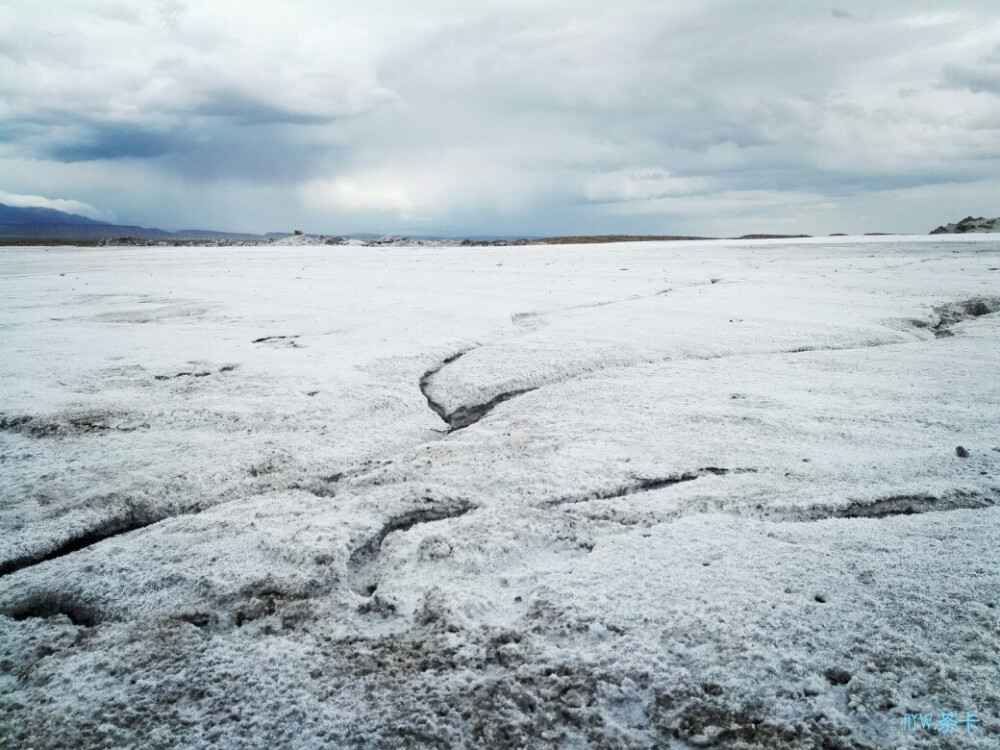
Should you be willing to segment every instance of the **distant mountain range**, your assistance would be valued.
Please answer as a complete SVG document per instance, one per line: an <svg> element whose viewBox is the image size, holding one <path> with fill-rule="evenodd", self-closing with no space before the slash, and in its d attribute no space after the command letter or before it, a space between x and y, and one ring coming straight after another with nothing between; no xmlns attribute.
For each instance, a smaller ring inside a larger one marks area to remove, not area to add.
<svg viewBox="0 0 1000 750"><path fill-rule="evenodd" d="M129 225L118 225L48 208L34 207L15 207L0 203L0 243L22 240L97 240L128 236L148 240L225 239L237 239L258 240L286 235L280 234L261 235L200 230L183 230L175 232Z"/></svg>
<svg viewBox="0 0 1000 750"><path fill-rule="evenodd" d="M60 243L86 243L125 238L132 240L179 242L186 244L193 240L219 241L234 240L264 243L269 240L287 237L292 233L255 234L204 230L182 230L174 232L131 225L120 225L96 220L80 215L42 207L16 207L0 203L0 244L30 244L48 241ZM605 236L533 238L529 240L551 244L617 241L703 239L708 238L671 236L657 237L647 236L609 235ZM930 234L1000 232L1000 217L992 219L976 218L970 216L955 224L939 226ZM496 237L478 237L465 240L469 244L524 243L530 238ZM373 241L377 244L385 244L387 239L371 234L351 234L344 237ZM735 239L795 238L809 235L762 235L747 235ZM421 237L421 239L453 239Z"/></svg>
<svg viewBox="0 0 1000 750"><path fill-rule="evenodd" d="M193 240L265 242L289 237L291 233L270 233L262 235L201 230L183 230L175 232L129 225L118 225L48 208L32 207L13 207L0 203L0 244L40 244L50 242L71 244L77 242L88 244L105 240L120 244L134 244L138 241L188 242ZM463 244L526 244L530 241L551 244L653 240L691 240L708 238L680 236L651 236L604 235L600 236L535 238L493 237L478 237L464 240ZM377 245L402 244L418 238L384 237L372 234L350 234L344 236ZM808 235L746 235L743 239L761 239L773 237L804 237ZM443 242L455 242L455 238L441 237L420 237L421 241L439 240ZM317 242L336 245L321 236Z"/></svg>

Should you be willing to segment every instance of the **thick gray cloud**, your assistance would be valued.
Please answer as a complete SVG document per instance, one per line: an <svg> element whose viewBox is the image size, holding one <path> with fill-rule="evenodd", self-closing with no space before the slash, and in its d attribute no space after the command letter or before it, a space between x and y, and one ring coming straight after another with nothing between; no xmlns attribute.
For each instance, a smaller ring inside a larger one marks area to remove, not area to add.
<svg viewBox="0 0 1000 750"><path fill-rule="evenodd" d="M944 71L946 81L955 88L968 90L974 93L988 93L1000 95L1000 45L997 45L990 54L982 56L974 66L951 64L945 66Z"/></svg>
<svg viewBox="0 0 1000 750"><path fill-rule="evenodd" d="M843 2L831 7L786 1L688 3L665 0L608 3L519 0L332 3L315 0L235 6L222 0L151 2L11 1L0 7L0 191L78 201L133 223L257 230L362 231L480 234L627 232L730 234L757 231L923 231L958 214L1000 214L1000 25L993 2Z"/></svg>

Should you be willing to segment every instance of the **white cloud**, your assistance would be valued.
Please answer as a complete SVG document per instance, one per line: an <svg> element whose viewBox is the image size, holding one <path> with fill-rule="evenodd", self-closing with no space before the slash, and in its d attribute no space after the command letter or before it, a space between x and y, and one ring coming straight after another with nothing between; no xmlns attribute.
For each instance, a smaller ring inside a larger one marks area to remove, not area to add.
<svg viewBox="0 0 1000 750"><path fill-rule="evenodd" d="M317 180L307 183L301 190L303 200L309 205L320 210L334 210L360 212L392 212L398 214L400 218L412 218L413 204L403 187L397 182L374 176L361 176L352 178L340 177L328 180Z"/></svg>
<svg viewBox="0 0 1000 750"><path fill-rule="evenodd" d="M0 190L0 203L14 207L37 207L54 209L59 211L76 214L97 220L106 221L113 221L113 213L102 211L89 204L80 201L69 199L51 199L37 195L21 195Z"/></svg>
<svg viewBox="0 0 1000 750"><path fill-rule="evenodd" d="M707 190L712 182L705 178L690 178L674 177L661 168L648 168L613 171L591 176L584 182L583 193L588 201L612 203L617 202L644 201L672 196L688 195Z"/></svg>
<svg viewBox="0 0 1000 750"><path fill-rule="evenodd" d="M307 205L318 210L388 213L403 221L415 220L444 223L457 215L468 217L511 215L540 200L549 185L528 169L514 167L486 159L478 152L456 149L398 156L394 163L358 169L327 179L312 180L303 186L300 196Z"/></svg>

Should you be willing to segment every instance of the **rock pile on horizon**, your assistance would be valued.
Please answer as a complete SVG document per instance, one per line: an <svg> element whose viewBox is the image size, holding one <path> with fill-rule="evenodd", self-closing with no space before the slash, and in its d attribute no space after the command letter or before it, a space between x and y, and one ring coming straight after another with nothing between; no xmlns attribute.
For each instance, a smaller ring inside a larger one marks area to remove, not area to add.
<svg viewBox="0 0 1000 750"><path fill-rule="evenodd" d="M932 234L953 234L976 233L985 233L1000 232L1000 217L989 219L982 217L977 217L968 216L956 224L941 225L929 233Z"/></svg>

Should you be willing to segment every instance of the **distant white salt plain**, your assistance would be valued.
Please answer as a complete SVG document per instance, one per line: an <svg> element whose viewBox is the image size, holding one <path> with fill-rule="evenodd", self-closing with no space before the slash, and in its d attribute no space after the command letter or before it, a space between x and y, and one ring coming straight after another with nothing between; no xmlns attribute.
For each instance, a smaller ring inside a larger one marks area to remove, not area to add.
<svg viewBox="0 0 1000 750"><path fill-rule="evenodd" d="M0 748L645 747L837 748L1000 747L1000 240L982 236L480 248L243 247L239 248L1 248L0 272ZM924 728L906 715L944 713L965 723Z"/></svg>

